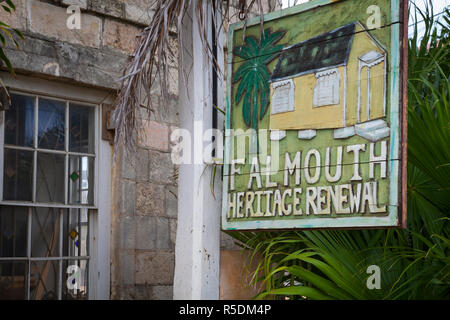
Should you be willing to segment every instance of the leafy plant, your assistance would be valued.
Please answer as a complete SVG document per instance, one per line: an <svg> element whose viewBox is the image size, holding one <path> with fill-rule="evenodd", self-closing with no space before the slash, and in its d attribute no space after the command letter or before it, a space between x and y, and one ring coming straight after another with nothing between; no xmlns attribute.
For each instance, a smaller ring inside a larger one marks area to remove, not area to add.
<svg viewBox="0 0 450 320"><path fill-rule="evenodd" d="M5 47L7 38L9 38L13 41L17 48L19 48L19 44L14 37L14 34L20 38L20 39L24 40L24 37L20 31L16 29L1 21L0 22L0 67L4 65L8 68L9 72L13 75L15 75L12 65L10 61L5 53L3 48ZM0 108L4 109L11 104L11 98L6 87L1 78L0 79ZM11 0L1 0L0 5L2 8L0 11L5 11L10 14L17 9Z"/></svg>
<svg viewBox="0 0 450 320"><path fill-rule="evenodd" d="M250 36L245 37L244 45L238 46L234 49L233 53L244 60L233 76L233 83L241 82L237 87L235 99L237 105L243 98L243 103L242 112L244 121L247 126L257 130L258 128L258 121L262 119L266 112L269 105L269 99L270 91L269 87L270 73L267 65L276 58L283 46L282 44L277 44L283 37L286 32L278 31L272 33L270 29L265 29L259 41L254 37Z"/></svg>
<svg viewBox="0 0 450 320"><path fill-rule="evenodd" d="M11 74L14 74L14 70L10 61L6 55L3 48L5 47L7 38L11 39L18 49L19 48L19 44L15 38L14 34L21 39L24 40L23 34L17 29L10 26L4 22L0 21L0 65L3 64L7 67ZM9 14L13 14L11 13L17 9L11 0L5 0L0 2L0 4L3 10Z"/></svg>
<svg viewBox="0 0 450 320"><path fill-rule="evenodd" d="M450 137L449 90L449 51L448 47L450 14L447 9L442 23L434 21L431 4L425 11L415 10L416 22L418 14L423 20L425 25L423 36L419 37L417 26L409 43L408 166L408 228L404 230L301 231L244 233L230 233L254 253L251 259L262 257L253 276L252 282L262 281L266 288L255 298L324 299L450 299L450 241L449 237L450 187L449 141ZM370 265L378 265L381 270L381 290L369 290L365 284L369 275L365 272Z"/></svg>

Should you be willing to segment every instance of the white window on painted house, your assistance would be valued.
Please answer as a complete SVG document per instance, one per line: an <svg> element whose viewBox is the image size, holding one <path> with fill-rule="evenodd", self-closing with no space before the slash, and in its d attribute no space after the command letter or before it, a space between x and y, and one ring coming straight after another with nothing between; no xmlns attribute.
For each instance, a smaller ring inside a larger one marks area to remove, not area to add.
<svg viewBox="0 0 450 320"><path fill-rule="evenodd" d="M2 113L0 125L0 196L0 299L28 299L32 300L55 299L88 299L88 272L90 260L90 218L96 211L96 181L97 135L96 120L98 116L96 106L36 95L12 92L12 106ZM72 271L67 273L68 268L73 265Z"/></svg>
<svg viewBox="0 0 450 320"><path fill-rule="evenodd" d="M272 83L273 92L272 101L272 114L285 113L285 112L294 111L295 105L295 90L294 83L292 79L279 81Z"/></svg>
<svg viewBox="0 0 450 320"><path fill-rule="evenodd" d="M339 95L340 91L340 84L339 71L336 69L331 69L315 73L316 81L316 85L314 89L313 105L316 107L339 104L340 99Z"/></svg>

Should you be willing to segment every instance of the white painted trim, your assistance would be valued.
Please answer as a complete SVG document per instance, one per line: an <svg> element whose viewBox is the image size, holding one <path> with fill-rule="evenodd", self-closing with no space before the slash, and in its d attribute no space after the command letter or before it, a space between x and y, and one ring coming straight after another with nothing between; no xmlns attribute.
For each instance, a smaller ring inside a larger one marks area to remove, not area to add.
<svg viewBox="0 0 450 320"><path fill-rule="evenodd" d="M314 138L315 137L317 133L315 129L309 129L305 130L299 130L298 133L298 139L306 140L310 140Z"/></svg>
<svg viewBox="0 0 450 320"><path fill-rule="evenodd" d="M371 74L370 72L371 68L385 61L385 53L381 54L374 50L372 50L363 55L358 58L358 84L357 88L358 92L357 111L357 123L361 123L360 110L361 112L361 73L363 68L367 66L367 85L366 118L365 122L370 120L371 102L372 99L370 82L371 78ZM385 116L386 102L386 88L387 84L386 79L387 74L386 71L386 62L385 64L384 70L385 74L384 79L383 93L384 97L383 110L383 116Z"/></svg>
<svg viewBox="0 0 450 320"><path fill-rule="evenodd" d="M371 89L371 74L370 70L371 68L372 67L368 66L367 71L367 94L366 113L366 121L368 121L370 120L371 102L372 99L371 98L372 94Z"/></svg>
<svg viewBox="0 0 450 320"><path fill-rule="evenodd" d="M194 164L182 164L179 169L178 208L178 222L175 252L174 299L219 299L220 235L220 222L221 202L220 196L216 192L216 199L212 198L210 182L211 167L205 167L205 164L194 161ZM189 131L195 139L193 156L196 161L203 155L203 145L210 141L202 141L203 130L211 128L212 122L212 67L201 41L196 7L200 0L196 0L191 2L183 22L186 32L183 33L185 37L184 41L185 65L180 67L190 70L187 85L183 82L183 78L180 74L179 92L180 112L180 127ZM205 11L204 23L211 23L211 10L210 3L202 1Z"/></svg>
<svg viewBox="0 0 450 320"><path fill-rule="evenodd" d="M347 127L336 129L334 129L333 134L334 139L345 139L355 135L355 127L353 126L349 126L351 127Z"/></svg>
<svg viewBox="0 0 450 320"><path fill-rule="evenodd" d="M58 98L75 102L87 103L91 104L112 103L114 99L113 95L115 91L114 90L108 91L90 87L85 87L67 84L60 81L56 81L18 75L14 78L9 73L0 71L0 76L5 84L6 86L25 93L51 97L52 98Z"/></svg>
<svg viewBox="0 0 450 320"><path fill-rule="evenodd" d="M285 138L286 136L286 131L284 130L270 130L270 140L273 141L279 141Z"/></svg>
<svg viewBox="0 0 450 320"><path fill-rule="evenodd" d="M347 64L344 68L344 77L343 82L344 80L344 86L343 91L344 89L343 104L343 127L346 127L347 119L347 113L346 115L347 109L347 70Z"/></svg>
<svg viewBox="0 0 450 320"><path fill-rule="evenodd" d="M108 142L97 138L99 145L98 168L102 171L102 175L99 171L98 180L98 186L97 191L98 199L104 200L98 202L98 214L90 217L95 221L96 237L97 241L92 243L91 249L97 258L95 260L97 265L89 269L93 271L92 276L95 277L96 291L91 299L97 299L106 300L110 298L110 253L111 215L112 209L111 205L112 201L111 197L112 193L112 149ZM101 130L101 117L99 117L99 127Z"/></svg>

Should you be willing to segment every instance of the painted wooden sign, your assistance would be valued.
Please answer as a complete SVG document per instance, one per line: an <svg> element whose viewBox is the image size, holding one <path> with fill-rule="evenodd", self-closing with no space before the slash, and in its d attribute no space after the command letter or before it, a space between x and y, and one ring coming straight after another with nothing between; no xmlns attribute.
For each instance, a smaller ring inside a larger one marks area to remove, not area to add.
<svg viewBox="0 0 450 320"><path fill-rule="evenodd" d="M361 228L405 226L406 128L406 76L407 24L403 24L407 12L401 0L316 0L284 10L267 14L262 29L258 18L248 21L244 36L244 22L231 25L229 36L226 133L225 138L223 203L222 226L224 230L301 229L318 228Z"/></svg>

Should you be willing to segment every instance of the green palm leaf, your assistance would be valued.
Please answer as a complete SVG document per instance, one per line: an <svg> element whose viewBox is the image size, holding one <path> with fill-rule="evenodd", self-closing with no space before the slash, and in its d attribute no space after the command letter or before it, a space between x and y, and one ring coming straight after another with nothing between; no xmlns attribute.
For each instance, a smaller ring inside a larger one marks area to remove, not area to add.
<svg viewBox="0 0 450 320"><path fill-rule="evenodd" d="M273 32L269 29L265 29L259 41L255 37L251 36L245 37L244 45L236 47L233 52L237 56L243 59L237 62L241 64L234 73L232 79L233 83L239 83L236 90L235 97L235 103L239 104L243 97L242 113L244 121L247 126L257 130L259 120L263 118L267 111L269 103L269 89L270 72L267 65L274 59L283 47L282 45L275 45L281 40L285 33L281 31Z"/></svg>

